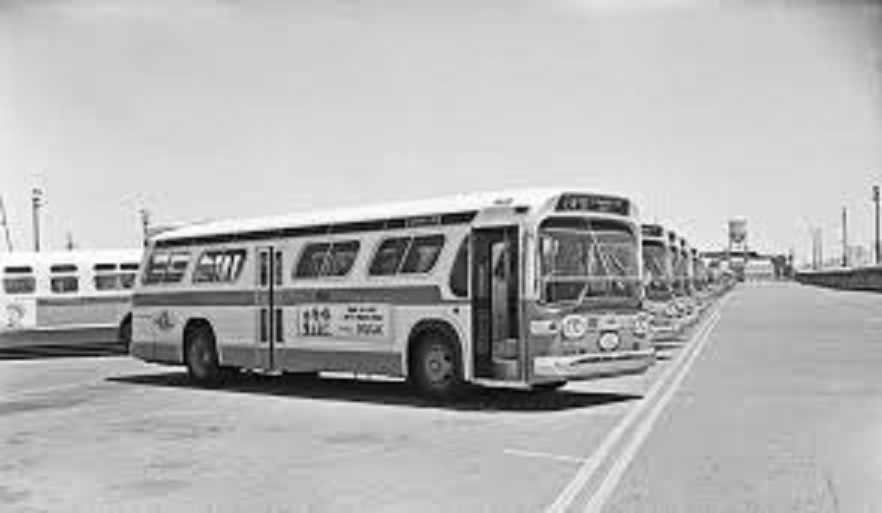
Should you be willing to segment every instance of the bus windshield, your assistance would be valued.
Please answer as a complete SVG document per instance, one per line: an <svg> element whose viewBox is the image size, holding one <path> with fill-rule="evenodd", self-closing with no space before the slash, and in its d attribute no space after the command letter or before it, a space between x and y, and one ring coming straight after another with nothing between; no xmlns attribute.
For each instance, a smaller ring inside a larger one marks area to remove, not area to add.
<svg viewBox="0 0 882 513"><path fill-rule="evenodd" d="M645 271L648 276L648 283L647 292L651 299L660 298L670 291L672 278L671 273L671 268L668 264L668 251L664 244L657 242L644 242L643 250L644 266Z"/></svg>
<svg viewBox="0 0 882 513"><path fill-rule="evenodd" d="M637 241L631 229L623 223L579 218L550 218L543 223L540 229L540 251L543 301L550 303L565 302L581 303L588 300L621 299L639 299L641 289Z"/></svg>

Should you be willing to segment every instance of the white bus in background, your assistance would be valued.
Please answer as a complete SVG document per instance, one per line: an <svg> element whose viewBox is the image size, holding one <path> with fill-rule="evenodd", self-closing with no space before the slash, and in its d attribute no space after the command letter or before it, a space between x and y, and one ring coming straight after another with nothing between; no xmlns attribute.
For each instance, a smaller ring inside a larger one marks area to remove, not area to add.
<svg viewBox="0 0 882 513"><path fill-rule="evenodd" d="M569 381L644 372L654 361L647 316L641 309L644 297L639 227L635 205L625 198L574 191L531 190L481 194L274 218L208 223L163 233L150 240L133 300L133 356L152 362L185 365L194 381L215 385L239 369L288 372L338 371L406 377L434 396L454 394L465 382L518 384L553 390Z"/></svg>
<svg viewBox="0 0 882 513"><path fill-rule="evenodd" d="M119 343L126 348L131 335L131 296L142 254L140 250L77 250L58 252L0 252L0 349L17 348L28 346Z"/></svg>

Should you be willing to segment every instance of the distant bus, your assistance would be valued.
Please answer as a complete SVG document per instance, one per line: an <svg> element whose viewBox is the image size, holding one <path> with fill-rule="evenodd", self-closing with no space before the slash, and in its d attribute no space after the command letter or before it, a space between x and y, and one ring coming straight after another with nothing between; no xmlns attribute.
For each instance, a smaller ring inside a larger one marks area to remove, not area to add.
<svg viewBox="0 0 882 513"><path fill-rule="evenodd" d="M461 390L464 383L510 383L552 390L570 381L644 372L654 362L647 317L641 310L644 293L637 208L626 198L582 192L531 190L481 194L265 219L216 222L165 232L153 238L144 258L133 301L134 335L130 354L150 362L185 365L193 381L214 386L239 369L287 372L337 371L405 377L431 395L446 396Z"/></svg>
<svg viewBox="0 0 882 513"><path fill-rule="evenodd" d="M75 250L59 252L20 252L0 253L0 349L28 345L66 345L84 343L118 342L126 347L131 335L130 301L141 257L141 250Z"/></svg>
<svg viewBox="0 0 882 513"><path fill-rule="evenodd" d="M654 302L666 302L671 300L673 296L674 281L672 249L669 244L667 232L662 226L653 224L643 224L642 229L642 241L644 268L648 276L647 283L647 300Z"/></svg>

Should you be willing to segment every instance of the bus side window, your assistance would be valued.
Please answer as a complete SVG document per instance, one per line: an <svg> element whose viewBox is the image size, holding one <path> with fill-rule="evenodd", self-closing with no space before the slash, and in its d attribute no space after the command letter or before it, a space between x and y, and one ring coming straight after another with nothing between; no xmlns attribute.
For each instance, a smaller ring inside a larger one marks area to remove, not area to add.
<svg viewBox="0 0 882 513"><path fill-rule="evenodd" d="M36 281L33 275L33 269L29 266L14 266L12 267L5 267L4 272L3 286L5 294L14 295L31 294L35 292L36 286Z"/></svg>
<svg viewBox="0 0 882 513"><path fill-rule="evenodd" d="M245 259L245 250L241 249L236 250L214 251L207 251L202 254L198 260L192 279L193 283L215 283L220 282L227 283L236 281L241 273ZM262 268L262 279L268 279L267 270ZM260 261L265 264L266 256Z"/></svg>
<svg viewBox="0 0 882 513"><path fill-rule="evenodd" d="M467 235L464 239L457 252L451 271L449 284L453 294L458 297L468 297L468 291L469 247L470 239Z"/></svg>
<svg viewBox="0 0 882 513"><path fill-rule="evenodd" d="M134 283L137 275L139 264L135 263L122 263L120 265L121 273L119 277L121 287L124 289L130 289L134 287Z"/></svg>
<svg viewBox="0 0 882 513"><path fill-rule="evenodd" d="M170 254L165 252L157 252L152 255L149 261L144 275L143 282L145 284L153 284L160 283L164 276L169 263Z"/></svg>
<svg viewBox="0 0 882 513"><path fill-rule="evenodd" d="M434 235L415 237L412 242L406 256L400 271L402 273L427 273L432 270L444 245L444 236L440 234Z"/></svg>
<svg viewBox="0 0 882 513"><path fill-rule="evenodd" d="M120 288L119 277L115 271L117 266L114 264L106 263L108 264L100 263L93 266L94 275L93 280L94 287L96 291L102 291L115 290Z"/></svg>
<svg viewBox="0 0 882 513"><path fill-rule="evenodd" d="M50 278L50 288L53 293L63 294L70 293L74 293L78 291L79 280L77 276L73 275L71 276L55 276Z"/></svg>
<svg viewBox="0 0 882 513"><path fill-rule="evenodd" d="M189 264L190 258L190 254L185 252L176 252L171 254L163 281L167 283L176 283L181 281Z"/></svg>
<svg viewBox="0 0 882 513"><path fill-rule="evenodd" d="M334 243L325 260L321 273L322 276L345 276L351 269L355 261L360 245L359 241L347 241Z"/></svg>
<svg viewBox="0 0 882 513"><path fill-rule="evenodd" d="M390 238L383 241L379 247L370 266L369 274L376 276L386 276L396 274L406 251L411 240L408 236L403 238Z"/></svg>
<svg viewBox="0 0 882 513"><path fill-rule="evenodd" d="M320 276L327 254L331 246L329 243L312 243L305 246L301 253L299 260L295 268L294 278L314 278Z"/></svg>

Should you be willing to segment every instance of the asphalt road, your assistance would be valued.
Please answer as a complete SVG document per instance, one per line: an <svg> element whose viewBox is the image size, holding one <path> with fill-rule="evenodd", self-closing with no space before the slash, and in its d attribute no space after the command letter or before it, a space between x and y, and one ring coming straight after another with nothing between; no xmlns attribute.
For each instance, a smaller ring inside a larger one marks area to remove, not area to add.
<svg viewBox="0 0 882 513"><path fill-rule="evenodd" d="M811 288L797 285L765 285L740 290L731 297L705 350L610 496L605 512L645 512L668 511L871 512L882 511L882 295Z"/></svg>
<svg viewBox="0 0 882 513"><path fill-rule="evenodd" d="M189 387L181 369L147 365L123 356L0 360L0 510L33 511L566 511L593 508L613 511L865 511L882 502L882 379L882 296L779 285L739 288L725 301L718 315L712 311L686 344L671 344L665 358L645 376L572 384L553 396L539 396L520 390L484 390L455 405L432 405L398 382L246 376L218 391Z"/></svg>

